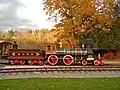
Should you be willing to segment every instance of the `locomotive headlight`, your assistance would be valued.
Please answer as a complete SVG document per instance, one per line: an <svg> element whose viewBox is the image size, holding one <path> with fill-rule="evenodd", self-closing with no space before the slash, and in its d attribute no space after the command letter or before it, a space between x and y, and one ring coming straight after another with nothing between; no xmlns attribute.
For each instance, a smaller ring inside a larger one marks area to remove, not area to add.
<svg viewBox="0 0 120 90"><path fill-rule="evenodd" d="M88 58L93 58L93 55L88 55Z"/></svg>

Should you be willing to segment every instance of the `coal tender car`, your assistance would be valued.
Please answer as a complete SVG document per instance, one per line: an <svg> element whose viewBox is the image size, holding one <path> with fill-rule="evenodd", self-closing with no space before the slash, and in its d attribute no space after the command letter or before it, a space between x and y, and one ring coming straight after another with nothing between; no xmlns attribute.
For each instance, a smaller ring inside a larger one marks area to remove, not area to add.
<svg viewBox="0 0 120 90"><path fill-rule="evenodd" d="M31 65L35 64L44 65L46 64L46 62L50 64L51 65L56 65L60 63L61 62L65 65L72 65L76 63L77 64L87 65L90 64L99 65L103 65L103 62L101 58L100 59L100 55L99 53L95 53L93 49L83 48L64 48L56 49L53 51L49 49L50 50L44 50L46 51L39 49L23 49L13 48L13 43L12 43L8 41L0 41L0 63L2 63L8 61L8 63L12 64L12 65L16 64L20 64L22 65L27 64Z"/></svg>
<svg viewBox="0 0 120 90"><path fill-rule="evenodd" d="M16 45L13 45L15 44L8 41L0 40L0 63L5 64L7 64L8 63L13 65L18 64L22 65L27 64L31 65L36 64L43 65L43 64L45 60L45 51L40 49L18 49Z"/></svg>

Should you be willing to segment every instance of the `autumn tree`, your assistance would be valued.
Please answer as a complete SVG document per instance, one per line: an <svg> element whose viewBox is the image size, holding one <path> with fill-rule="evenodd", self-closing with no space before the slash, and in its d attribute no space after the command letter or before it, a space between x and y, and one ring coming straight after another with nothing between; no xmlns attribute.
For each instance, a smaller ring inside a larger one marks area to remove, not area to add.
<svg viewBox="0 0 120 90"><path fill-rule="evenodd" d="M5 39L5 32L4 34L1 30L0 32L0 40Z"/></svg>
<svg viewBox="0 0 120 90"><path fill-rule="evenodd" d="M39 45L47 43L54 43L56 39L55 39L53 35L54 33L50 31L47 29L36 29L38 30L33 31L35 30L28 30L20 31L15 34L17 42L21 45L19 46L23 46L22 47L26 44L28 46L27 44L33 45L36 44L34 45Z"/></svg>
<svg viewBox="0 0 120 90"><path fill-rule="evenodd" d="M33 31L29 29L28 31L27 29L27 32L32 34Z"/></svg>
<svg viewBox="0 0 120 90"><path fill-rule="evenodd" d="M13 30L7 30L9 31L5 33L5 39L8 40L12 40L15 33L15 31Z"/></svg>
<svg viewBox="0 0 120 90"><path fill-rule="evenodd" d="M78 44L80 37L80 36L84 36L88 35L96 30L104 30L102 31L106 32L111 28L114 21L114 9L113 9L115 2L114 0L43 0L44 5L45 5L44 9L49 16L49 19L59 22L59 23L55 25L57 29L61 30L63 32L60 38L64 38L65 36L69 38L68 40L70 39L69 37L71 36ZM68 41L70 42L73 40ZM63 35L64 34L66 35Z"/></svg>

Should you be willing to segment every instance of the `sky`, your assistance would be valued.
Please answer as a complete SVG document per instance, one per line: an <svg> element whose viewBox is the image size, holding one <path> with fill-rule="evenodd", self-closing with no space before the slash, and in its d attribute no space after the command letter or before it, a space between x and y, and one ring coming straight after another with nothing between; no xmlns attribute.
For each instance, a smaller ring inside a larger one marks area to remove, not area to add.
<svg viewBox="0 0 120 90"><path fill-rule="evenodd" d="M55 28L53 27L55 23L55 22L50 21L46 20L48 19L48 15L46 15L44 10L43 9L44 5L43 7L42 1L44 0L0 0L0 30L4 31L6 30L15 29L19 30L30 29L36 30L34 29L40 29L44 28L49 29Z"/></svg>

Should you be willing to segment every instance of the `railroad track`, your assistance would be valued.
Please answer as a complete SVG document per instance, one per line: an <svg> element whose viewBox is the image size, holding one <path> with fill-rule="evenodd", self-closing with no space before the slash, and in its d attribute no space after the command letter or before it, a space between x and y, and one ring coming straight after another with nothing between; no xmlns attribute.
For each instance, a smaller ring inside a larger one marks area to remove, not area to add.
<svg viewBox="0 0 120 90"><path fill-rule="evenodd" d="M88 72L93 71L120 71L120 65L109 65L99 66L95 66L89 65L91 66L20 66L22 67L18 66L12 66L0 68L0 73L9 73L24 72L55 72L55 71L60 72L69 71L67 72L72 71L74 72L75 71L80 71L78 72L83 71L90 71Z"/></svg>

